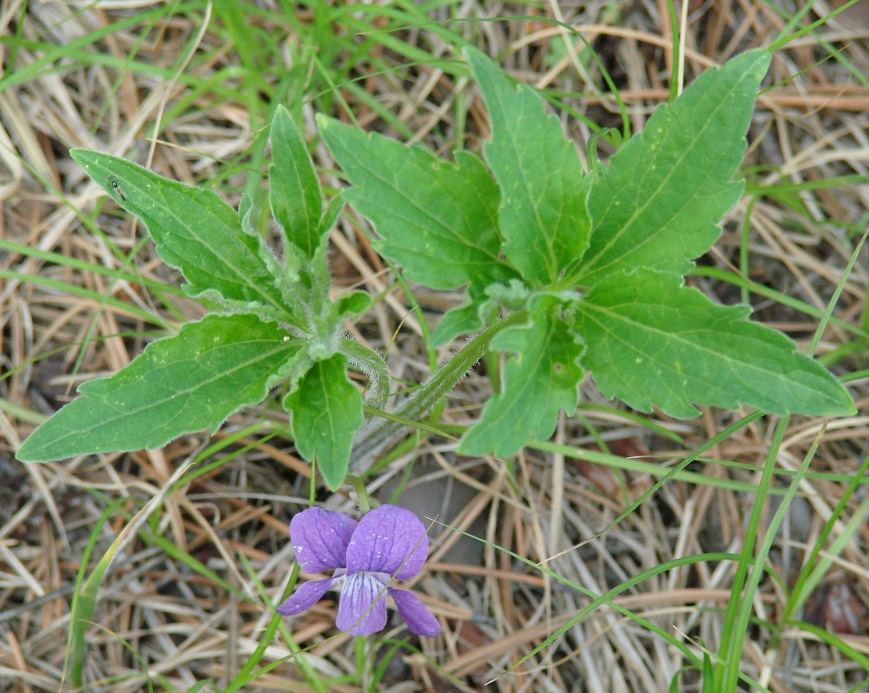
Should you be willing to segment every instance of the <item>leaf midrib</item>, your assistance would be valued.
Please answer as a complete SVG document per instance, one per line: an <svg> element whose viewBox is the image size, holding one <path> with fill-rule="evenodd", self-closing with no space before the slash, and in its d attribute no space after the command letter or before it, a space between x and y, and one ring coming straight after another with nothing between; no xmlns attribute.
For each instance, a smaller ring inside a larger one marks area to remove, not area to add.
<svg viewBox="0 0 869 693"><path fill-rule="evenodd" d="M607 269L624 260L623 256L612 259L606 264L601 265L597 262L606 255L610 248L632 229L636 221L646 210L650 206L655 204L672 177L681 167L685 159L693 152L718 113L724 108L728 97L738 89L748 75L743 75L733 86L720 101L710 117L706 119L704 125L693 140L690 147L684 149L675 164L669 167L665 177L652 195L648 197L645 203L638 207L628 220L617 230L599 252L582 267L582 277L605 273ZM667 223L683 211L686 205L693 201L700 184L698 183L693 196L683 198L683 202L654 233L650 234L628 253L633 254L655 240L660 233L667 228ZM617 199L612 195L602 215L602 220L607 217ZM711 165L707 170L707 174L703 179L703 183L714 173L715 168ZM668 131L665 136L668 140L672 134ZM638 138L645 134L645 129ZM657 161L657 156L651 163Z"/></svg>

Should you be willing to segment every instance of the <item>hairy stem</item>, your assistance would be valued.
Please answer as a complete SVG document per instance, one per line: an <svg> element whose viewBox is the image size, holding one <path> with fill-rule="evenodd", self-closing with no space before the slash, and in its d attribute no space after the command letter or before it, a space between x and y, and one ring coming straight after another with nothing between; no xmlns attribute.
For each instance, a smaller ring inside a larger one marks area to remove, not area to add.
<svg viewBox="0 0 869 693"><path fill-rule="evenodd" d="M374 408L385 409L389 393L389 373L386 363L379 355L350 338L341 338L339 345L339 351L347 357L351 364L369 378L369 391L366 399Z"/></svg>
<svg viewBox="0 0 869 693"><path fill-rule="evenodd" d="M487 328L463 347L436 372L410 397L401 404L394 413L394 417L374 419L368 426L364 426L356 436L349 469L355 473L363 471L372 464L377 454L390 442L399 437L405 425L404 421L416 422L430 409L447 396L468 371L488 350L491 339L503 329L520 323L528 317L526 311L520 311Z"/></svg>

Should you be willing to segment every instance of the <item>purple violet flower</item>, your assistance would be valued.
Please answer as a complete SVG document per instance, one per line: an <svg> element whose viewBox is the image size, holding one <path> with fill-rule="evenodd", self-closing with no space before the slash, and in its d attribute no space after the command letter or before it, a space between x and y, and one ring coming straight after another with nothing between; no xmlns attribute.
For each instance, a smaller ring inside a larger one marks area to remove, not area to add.
<svg viewBox="0 0 869 693"><path fill-rule="evenodd" d="M417 575L428 555L428 541L424 525L411 511L392 505L383 505L369 512L358 522L343 514L314 507L303 510L292 518L289 529L297 560L304 571L314 573L335 568L333 577L304 583L276 610L283 615L295 615L311 607L329 590L343 583L336 622L337 628L355 635L369 635L384 629L386 622L386 592L393 598L399 613L406 622L410 631L420 635L435 636L440 632L440 623L413 592L391 586L393 579L408 579Z"/></svg>

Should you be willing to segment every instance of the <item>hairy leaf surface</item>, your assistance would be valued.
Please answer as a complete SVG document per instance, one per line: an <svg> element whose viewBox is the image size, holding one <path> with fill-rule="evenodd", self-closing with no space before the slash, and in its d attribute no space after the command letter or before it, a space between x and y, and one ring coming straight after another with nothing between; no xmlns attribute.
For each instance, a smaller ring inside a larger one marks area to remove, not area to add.
<svg viewBox="0 0 869 693"><path fill-rule="evenodd" d="M94 181L98 184L119 204L144 222L160 256L168 265L180 271L189 284L184 290L193 297L203 296L224 302L236 309L250 309L276 316L288 313L275 280L260 254L270 252L260 237L246 232L236 212L212 191L189 186L165 178L131 162L94 151L75 149L70 153Z"/></svg>
<svg viewBox="0 0 869 693"><path fill-rule="evenodd" d="M324 230L320 228L323 205L321 187L304 141L287 109L279 105L273 119L270 134L273 162L269 168L269 199L273 215L284 234L284 238L302 251L308 258L312 258L324 232L328 232L330 227Z"/></svg>

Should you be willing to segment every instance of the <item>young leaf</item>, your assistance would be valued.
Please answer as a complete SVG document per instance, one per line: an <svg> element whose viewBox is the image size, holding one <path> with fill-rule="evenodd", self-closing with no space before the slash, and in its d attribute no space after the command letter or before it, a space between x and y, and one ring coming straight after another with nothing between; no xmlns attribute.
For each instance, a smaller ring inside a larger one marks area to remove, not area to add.
<svg viewBox="0 0 869 693"><path fill-rule="evenodd" d="M589 203L593 224L588 253L567 272L578 276L578 283L590 286L609 274L641 267L684 274L693 266L692 260L708 250L720 234L719 220L738 202L744 183L731 180L741 163L746 147L744 138L750 122L758 87L769 66L770 54L763 50L754 50L728 61L722 68L708 70L695 80L673 103L657 108L642 133L633 137L614 156L593 183Z"/></svg>
<svg viewBox="0 0 869 693"><path fill-rule="evenodd" d="M472 455L493 452L502 458L512 455L532 438L546 440L555 429L559 409L564 409L568 415L572 415L578 403L578 383L584 373L577 363L584 349L565 322L564 307L560 299L543 293L531 300L529 324L505 329L492 340L491 349L516 352L515 356L508 357L503 373L503 391L489 399L479 420L463 437L458 448L459 454Z"/></svg>
<svg viewBox="0 0 869 693"><path fill-rule="evenodd" d="M347 359L341 354L336 354L328 359L314 364L292 393L285 398L284 406L292 415L292 425L296 446L303 457L308 460L316 459L319 469L330 488L335 491L342 483L347 471L353 437L362 424L362 396L358 388L348 379L346 371Z"/></svg>
<svg viewBox="0 0 869 693"><path fill-rule="evenodd" d="M455 164L437 158L420 146L409 147L375 133L368 134L334 120L319 116L317 120L322 135L329 149L353 187L344 192L345 199L373 223L382 239L373 243L380 253L402 265L407 278L437 289L453 289L472 282L485 286L493 281L502 281L516 274L498 259L500 241L497 230L498 189L482 163L469 152L457 152Z"/></svg>
<svg viewBox="0 0 869 693"><path fill-rule="evenodd" d="M366 292L354 291L340 297L334 302L332 310L334 312L336 323L343 320L361 315L369 309L373 302L372 296Z"/></svg>
<svg viewBox="0 0 869 693"><path fill-rule="evenodd" d="M211 315L197 322L185 324L178 334L151 343L142 354L113 376L89 381L77 388L80 396L65 406L36 430L19 449L17 456L20 461L50 461L83 454L156 448L183 434L204 429L216 430L228 416L239 408L261 402L271 387L283 378L285 366L304 345L274 323L267 323L252 315Z"/></svg>
<svg viewBox="0 0 869 693"><path fill-rule="evenodd" d="M264 243L260 237L246 233L236 212L212 191L193 187L167 179L133 163L102 153L75 148L70 154L96 182L117 202L144 222L160 256L168 265L180 271L190 285L183 287L191 297L206 296L236 309L259 312L275 317L288 317L275 277L269 272L260 255Z"/></svg>
<svg viewBox="0 0 869 693"><path fill-rule="evenodd" d="M555 283L563 269L586 251L590 224L587 202L589 188L574 143L567 139L556 117L547 113L541 99L530 87L523 85L514 88L499 68L477 50L466 47L465 54L483 93L492 127L491 140L484 145L485 158L494 174L501 192L499 215L501 233L505 240L503 251L508 260L517 268L528 283L547 286Z"/></svg>
<svg viewBox="0 0 869 693"><path fill-rule="evenodd" d="M318 179L303 138L297 129L292 117L285 107L277 106L270 133L273 162L269 168L269 198L274 218L283 231L285 240L303 251L308 258L312 257L321 240L322 193Z"/></svg>
<svg viewBox="0 0 869 693"><path fill-rule="evenodd" d="M716 304L695 288L683 286L681 276L640 269L634 273L609 275L593 287L576 306L577 328L588 346L582 361L606 396L620 399L636 409L647 412L655 405L671 416L687 418L699 414L691 402L732 409L744 404L778 414L847 415L856 412L850 396L837 379L817 362L797 352L794 342L778 331L748 320L750 308L744 305L728 307Z"/></svg>
<svg viewBox="0 0 869 693"><path fill-rule="evenodd" d="M345 202L339 194L330 201L320 221L319 233L322 236L328 233L335 225L343 210Z"/></svg>
<svg viewBox="0 0 869 693"><path fill-rule="evenodd" d="M481 312L484 312L491 301L484 291L486 287L475 283L469 285L466 300L461 306L451 308L441 317L431 335L430 341L432 346L439 346L447 343L460 334L472 333L479 329L483 323Z"/></svg>

